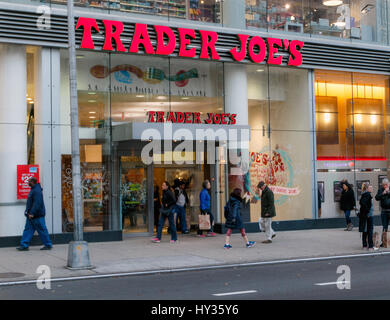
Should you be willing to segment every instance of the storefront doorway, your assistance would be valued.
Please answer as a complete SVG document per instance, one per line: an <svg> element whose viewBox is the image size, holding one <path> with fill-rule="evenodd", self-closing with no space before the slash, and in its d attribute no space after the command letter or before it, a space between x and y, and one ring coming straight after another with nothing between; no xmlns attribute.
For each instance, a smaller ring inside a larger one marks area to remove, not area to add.
<svg viewBox="0 0 390 320"><path fill-rule="evenodd" d="M225 177L226 165L220 156L216 156L216 161L212 164L207 164L206 158L202 164L192 163L188 164L165 163L162 155L156 155L156 159L161 158L155 163L146 166L141 160L139 142L126 141L117 146L117 159L118 169L113 171L118 172L118 185L113 187L117 193L120 225L124 235L129 236L152 235L156 230L156 219L158 219L159 211L155 203L156 198L161 199L162 193L161 186L164 181L168 181L174 189L180 180L185 182L189 203L186 209L187 225L194 228L198 222L198 215L200 211L200 204L199 195L202 189L202 184L205 179L209 180L212 186L211 193L212 210L216 222L221 222L222 216L220 212L226 197L226 181ZM195 152L185 156L196 160ZM221 151L216 147L216 154ZM202 152L203 157L207 156Z"/></svg>

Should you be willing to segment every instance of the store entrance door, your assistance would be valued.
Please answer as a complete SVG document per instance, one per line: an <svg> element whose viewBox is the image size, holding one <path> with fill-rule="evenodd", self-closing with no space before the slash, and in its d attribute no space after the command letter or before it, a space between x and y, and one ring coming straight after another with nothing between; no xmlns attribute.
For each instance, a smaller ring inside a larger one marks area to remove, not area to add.
<svg viewBox="0 0 390 320"><path fill-rule="evenodd" d="M152 227L153 223L150 219L150 212L153 208L149 198L152 197L152 193L150 192L148 183L150 175L151 168L145 165L134 157L128 156L120 156L120 206L121 226L124 234L150 235L153 231Z"/></svg>

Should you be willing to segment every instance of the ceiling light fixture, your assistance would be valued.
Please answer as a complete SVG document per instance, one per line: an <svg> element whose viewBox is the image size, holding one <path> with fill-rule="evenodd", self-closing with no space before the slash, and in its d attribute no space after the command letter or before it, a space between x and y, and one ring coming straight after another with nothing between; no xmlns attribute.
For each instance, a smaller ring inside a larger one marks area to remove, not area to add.
<svg viewBox="0 0 390 320"><path fill-rule="evenodd" d="M89 95L96 95L96 92L88 92Z"/></svg>
<svg viewBox="0 0 390 320"><path fill-rule="evenodd" d="M144 98L146 96L142 95L136 95L137 98Z"/></svg>
<svg viewBox="0 0 390 320"><path fill-rule="evenodd" d="M337 6L343 4L343 1L341 0L324 0L323 3L323 5L328 6Z"/></svg>
<svg viewBox="0 0 390 320"><path fill-rule="evenodd" d="M89 103L96 103L98 101L94 100L88 100Z"/></svg>
<svg viewBox="0 0 390 320"><path fill-rule="evenodd" d="M97 114L95 113L97 112L93 111L88 112L91 114Z"/></svg>

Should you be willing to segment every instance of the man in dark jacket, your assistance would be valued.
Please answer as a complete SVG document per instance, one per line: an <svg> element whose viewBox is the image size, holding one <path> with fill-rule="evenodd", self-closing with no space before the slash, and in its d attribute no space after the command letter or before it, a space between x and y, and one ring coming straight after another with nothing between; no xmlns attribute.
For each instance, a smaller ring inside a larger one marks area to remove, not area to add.
<svg viewBox="0 0 390 320"><path fill-rule="evenodd" d="M375 198L378 201L380 201L381 211L381 217L383 229L383 233L388 231L388 227L390 215L390 198L389 181L388 179L384 179L382 183L382 187L380 188L379 189Z"/></svg>
<svg viewBox="0 0 390 320"><path fill-rule="evenodd" d="M351 231L353 230L353 226L352 221L350 217L351 212L356 206L356 204L355 195L351 185L345 180L344 179L341 183L342 191L340 201L340 208L345 214L346 222L347 226L345 230L343 231Z"/></svg>
<svg viewBox="0 0 390 320"><path fill-rule="evenodd" d="M267 239L261 243L272 243L272 239L277 235L272 228L272 218L276 216L276 213L274 201L274 195L271 189L266 185L264 181L262 181L257 185L257 193L260 193L261 189L261 214L260 227L266 234Z"/></svg>
<svg viewBox="0 0 390 320"><path fill-rule="evenodd" d="M45 209L41 185L37 183L37 179L33 177L29 181L29 185L31 189L28 196L25 213L26 219L25 229L24 230L20 245L17 249L20 251L25 251L29 250L29 245L33 236L35 231L37 231L44 246L41 250L52 250L52 245L45 222Z"/></svg>

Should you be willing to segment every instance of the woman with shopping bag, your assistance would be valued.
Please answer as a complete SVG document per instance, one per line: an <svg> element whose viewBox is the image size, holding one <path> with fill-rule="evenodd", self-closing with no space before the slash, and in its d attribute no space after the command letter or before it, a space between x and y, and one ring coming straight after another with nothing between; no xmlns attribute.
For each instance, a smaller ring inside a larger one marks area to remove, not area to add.
<svg viewBox="0 0 390 320"><path fill-rule="evenodd" d="M200 194L200 208L201 212L199 216L199 223L198 236L201 237L207 237L205 236L212 237L217 235L213 231L214 218L211 209L211 198L209 192L211 185L208 179L203 182L203 189ZM208 231L206 235L202 234L204 230Z"/></svg>
<svg viewBox="0 0 390 320"><path fill-rule="evenodd" d="M177 236L176 227L174 219L174 209L176 202L175 196L171 190L169 183L166 180L162 185L163 194L162 199L162 206L160 210L160 218L156 237L152 239L152 242L159 243L161 240L162 234L162 230L166 219L168 218L170 231L171 231L171 243L177 243Z"/></svg>

